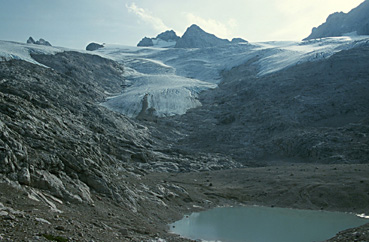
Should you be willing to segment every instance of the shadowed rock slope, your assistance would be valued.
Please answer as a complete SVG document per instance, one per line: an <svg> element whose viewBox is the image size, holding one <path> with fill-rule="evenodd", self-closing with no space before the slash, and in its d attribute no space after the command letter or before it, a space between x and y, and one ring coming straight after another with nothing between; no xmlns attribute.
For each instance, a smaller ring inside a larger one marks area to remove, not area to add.
<svg viewBox="0 0 369 242"><path fill-rule="evenodd" d="M172 119L172 125L186 135L179 138L175 134L171 137L178 142L178 146L184 149L223 153L246 165L262 165L269 161L295 161L326 163L367 163L369 155L369 80L368 45L337 53L328 59L316 62L308 62L265 76L256 75L258 68L254 59L245 64L223 73L224 80L217 89L202 93L202 107L189 111L186 115ZM170 121L164 119L163 123L167 126Z"/></svg>

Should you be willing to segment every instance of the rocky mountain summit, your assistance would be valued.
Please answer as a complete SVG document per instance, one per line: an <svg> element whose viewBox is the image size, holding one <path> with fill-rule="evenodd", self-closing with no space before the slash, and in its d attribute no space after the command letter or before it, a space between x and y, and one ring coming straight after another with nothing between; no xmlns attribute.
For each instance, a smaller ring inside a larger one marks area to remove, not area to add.
<svg viewBox="0 0 369 242"><path fill-rule="evenodd" d="M230 44L230 41L225 39L221 39L212 34L207 33L198 26L194 24L189 27L184 34L177 42L177 43L174 48L203 48L208 47L221 46Z"/></svg>
<svg viewBox="0 0 369 242"><path fill-rule="evenodd" d="M348 13L338 12L331 14L327 19L325 23L316 28L313 28L312 32L305 40L321 38L328 37L334 37L348 35L352 34L363 35L369 35L369 1L367 0L361 4L357 7L352 10Z"/></svg>
<svg viewBox="0 0 369 242"><path fill-rule="evenodd" d="M31 37L30 36L26 43L30 44L34 44L48 46L52 46L49 42L41 38L40 39L36 41Z"/></svg>
<svg viewBox="0 0 369 242"><path fill-rule="evenodd" d="M183 48L204 48L211 47L222 46L230 44L248 43L247 41L241 38L235 38L231 41L224 39L219 38L212 34L208 33L203 30L197 25L193 24L185 32L182 37L177 36L173 30L164 32L160 34L155 38L151 38L145 37L138 43L137 47L149 47L156 46L160 47L162 46L166 47Z"/></svg>
<svg viewBox="0 0 369 242"><path fill-rule="evenodd" d="M139 47L150 47L154 46L163 47L173 47L176 43L180 37L176 35L176 34L173 30L169 30L167 31L166 31L156 36L158 37L152 38L145 37L136 45Z"/></svg>

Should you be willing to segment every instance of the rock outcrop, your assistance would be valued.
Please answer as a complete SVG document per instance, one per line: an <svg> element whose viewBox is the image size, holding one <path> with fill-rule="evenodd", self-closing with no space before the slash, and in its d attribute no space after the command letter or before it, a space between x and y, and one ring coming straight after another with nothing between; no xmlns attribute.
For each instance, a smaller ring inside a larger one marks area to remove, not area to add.
<svg viewBox="0 0 369 242"><path fill-rule="evenodd" d="M202 48L219 46L223 46L231 43L230 42L230 41L225 39L221 39L212 34L207 33L198 26L194 24L189 27L184 34L177 42L175 46L175 48Z"/></svg>
<svg viewBox="0 0 369 242"><path fill-rule="evenodd" d="M40 39L36 41L31 37L30 36L26 43L30 44L34 44L48 46L52 46L49 42L41 38Z"/></svg>
<svg viewBox="0 0 369 242"><path fill-rule="evenodd" d="M94 51L104 47L105 46L97 43L93 43L93 42L91 43L86 46L86 50L89 51Z"/></svg>
<svg viewBox="0 0 369 242"><path fill-rule="evenodd" d="M306 38L304 40L314 39L328 37L335 37L354 34L361 35L369 35L369 1L367 0L361 4L357 7L352 10L348 13L338 12L331 14L327 19L325 23L316 28L313 28L312 33Z"/></svg>

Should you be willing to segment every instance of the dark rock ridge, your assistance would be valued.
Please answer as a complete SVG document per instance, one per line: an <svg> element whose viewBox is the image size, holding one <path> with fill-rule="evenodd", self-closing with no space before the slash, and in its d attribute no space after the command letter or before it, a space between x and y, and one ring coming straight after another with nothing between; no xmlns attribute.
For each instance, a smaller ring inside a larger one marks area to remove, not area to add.
<svg viewBox="0 0 369 242"><path fill-rule="evenodd" d="M105 46L97 43L93 43L93 42L91 43L86 46L86 50L89 51L94 51L104 47Z"/></svg>
<svg viewBox="0 0 369 242"><path fill-rule="evenodd" d="M369 35L369 1L367 0L361 4L357 7L352 10L348 13L338 12L331 14L327 19L325 23L316 28L313 28L312 32L305 40L328 37L334 37L341 36L349 34Z"/></svg>
<svg viewBox="0 0 369 242"><path fill-rule="evenodd" d="M30 36L26 43L30 44L34 44L48 46L52 46L49 42L41 38L37 41L36 41L31 37Z"/></svg>
<svg viewBox="0 0 369 242"><path fill-rule="evenodd" d="M204 48L209 47L222 46L230 44L230 41L225 39L221 39L212 34L207 33L198 26L194 24L189 27L184 34L177 42L175 46L175 48Z"/></svg>
<svg viewBox="0 0 369 242"><path fill-rule="evenodd" d="M163 41L170 43L174 46L180 37L176 35L176 34L173 30L169 30L162 33L161 33L154 38L151 38L145 37L136 45L139 47L149 47L154 46L154 42Z"/></svg>

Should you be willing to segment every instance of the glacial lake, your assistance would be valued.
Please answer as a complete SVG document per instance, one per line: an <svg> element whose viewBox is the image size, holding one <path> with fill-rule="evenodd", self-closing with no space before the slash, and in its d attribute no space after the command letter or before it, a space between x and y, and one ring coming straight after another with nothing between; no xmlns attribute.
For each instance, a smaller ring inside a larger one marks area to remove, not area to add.
<svg viewBox="0 0 369 242"><path fill-rule="evenodd" d="M194 213L170 225L170 231L183 237L196 240L231 242L305 242L323 241L335 236L340 231L369 223L369 219L361 218L354 214L334 212L307 210L302 210L283 208L276 208L256 206L247 206L243 207L231 207L217 208L198 213Z"/></svg>

